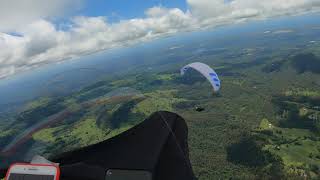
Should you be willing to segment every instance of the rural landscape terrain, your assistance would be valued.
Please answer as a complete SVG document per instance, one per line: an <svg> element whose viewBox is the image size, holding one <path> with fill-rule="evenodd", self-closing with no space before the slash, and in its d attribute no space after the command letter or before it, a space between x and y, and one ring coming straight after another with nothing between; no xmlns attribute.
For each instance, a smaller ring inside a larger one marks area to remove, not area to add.
<svg viewBox="0 0 320 180"><path fill-rule="evenodd" d="M165 46L161 43L154 45L156 48L143 47L134 52L116 58L117 61L128 58L119 65L115 62L109 65L116 69L96 79L83 76L77 78L71 75L74 70L62 75L57 75L45 84L44 92L39 97L35 97L14 108L0 114L0 160L2 168L15 161L28 160L36 153L49 158L63 152L97 143L121 133L141 122L155 111L164 110L177 113L186 120L189 128L189 136L190 156L195 173L199 180L222 179L319 179L320 174L320 28L314 26L292 29L248 32L222 39L217 31L217 36L211 37L210 33L195 34L193 38L183 41L169 38L170 46ZM215 69L221 80L221 92L213 94L212 88L205 78L195 71L190 71L184 76L180 76L180 68L191 62L203 62ZM78 70L84 73L99 73L99 67ZM205 111L199 112L195 111L195 107L203 107ZM65 81L72 76L75 81ZM63 85L67 82L73 85Z"/></svg>

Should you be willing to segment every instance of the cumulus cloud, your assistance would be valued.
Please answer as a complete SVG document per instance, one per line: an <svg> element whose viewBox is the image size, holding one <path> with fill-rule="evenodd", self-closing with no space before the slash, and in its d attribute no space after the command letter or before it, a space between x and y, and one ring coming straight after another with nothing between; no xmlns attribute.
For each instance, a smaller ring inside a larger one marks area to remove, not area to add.
<svg viewBox="0 0 320 180"><path fill-rule="evenodd" d="M177 8L168 9L163 7L154 7L146 10L144 18L140 18L124 20L116 23L109 23L105 17L73 17L66 31L57 28L55 24L49 21L46 17L52 16L61 11L60 4L64 8L68 6L67 2L76 0L55 0L53 6L57 7L47 13L41 11L34 14L37 15L30 15L25 19L21 19L24 23L23 28L14 26L15 22L21 21L12 17L13 24L7 20L3 20L1 13L2 5L0 9L0 78L1 78L44 64L58 62L71 58L106 49L149 40L165 35L183 31L215 26L245 21L253 19L259 19L277 16L288 15L313 11L318 11L320 6L320 0L270 0L266 1L248 0L186 0L190 8L185 12ZM4 27L8 27L13 28L18 35L11 35L3 32ZM43 0L31 0L39 6ZM17 0L1 0L13 2ZM23 2L27 0L19 0Z"/></svg>
<svg viewBox="0 0 320 180"><path fill-rule="evenodd" d="M320 0L269 0L265 1L259 0L228 0L230 1L222 0L187 0L191 11L194 16L205 20L202 23L210 25L220 23L230 23L239 21L243 21L253 19L263 19L272 17L276 16L291 15L295 15L307 12L315 11L319 11L320 4Z"/></svg>
<svg viewBox="0 0 320 180"><path fill-rule="evenodd" d="M16 31L16 30L24 27L24 25L28 24L36 20L50 18L61 17L67 14L80 9L84 3L83 0L0 0L0 32Z"/></svg>
<svg viewBox="0 0 320 180"><path fill-rule="evenodd" d="M35 21L27 25L17 33L21 34L18 36L0 33L0 78L2 78L15 73L21 71L44 64L61 61L97 51L101 50L152 39L165 34L177 32L185 28L193 27L196 23L190 14L186 14L179 9L167 9L159 8L158 10L162 11L161 15L154 12L157 8L153 8L146 11L147 17L142 19L132 19L126 20L113 24L108 23L105 17L74 17L71 21L70 27L67 31L59 30L51 22L44 20Z"/></svg>

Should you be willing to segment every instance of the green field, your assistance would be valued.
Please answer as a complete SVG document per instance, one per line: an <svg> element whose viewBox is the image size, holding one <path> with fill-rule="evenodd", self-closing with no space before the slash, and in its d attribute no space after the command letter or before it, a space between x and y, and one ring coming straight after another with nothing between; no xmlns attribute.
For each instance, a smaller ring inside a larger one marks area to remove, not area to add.
<svg viewBox="0 0 320 180"><path fill-rule="evenodd" d="M311 52L288 56L283 56L282 51L288 52L288 50L279 50L280 52L266 56L264 60L250 59L239 55L237 62L226 62L222 58L212 63L209 54L204 61L216 69L224 86L219 94L213 94L209 83L201 76L193 71L181 78L178 70L181 66L181 62L163 66L165 70L149 71L143 71L138 68L123 74L110 77L69 95L54 97L44 97L28 103L17 117L14 125L1 126L0 137L1 146L7 144L20 131L48 116L54 114L67 108L72 112L71 116L34 134L32 140L33 146L37 146L38 153L49 157L62 152L100 142L116 135L136 125L155 111L164 110L175 112L185 118L189 127L189 136L190 156L195 173L200 180L227 179L318 179L320 172L320 123L319 119L320 113L320 87L318 83L320 75L314 68L317 64L320 70L320 57L313 55L318 53L314 48ZM105 95L122 87L129 87L141 93L141 97L112 98L106 99ZM297 64L307 60L311 58L313 66L297 70ZM91 104L84 108L79 104L99 99L102 101ZM202 112L195 112L195 106L200 106L206 109Z"/></svg>

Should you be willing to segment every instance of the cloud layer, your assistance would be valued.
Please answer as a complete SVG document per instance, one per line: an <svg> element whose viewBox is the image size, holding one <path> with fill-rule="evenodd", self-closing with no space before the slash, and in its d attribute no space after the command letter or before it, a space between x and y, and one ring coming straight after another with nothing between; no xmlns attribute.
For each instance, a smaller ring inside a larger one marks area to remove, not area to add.
<svg viewBox="0 0 320 180"><path fill-rule="evenodd" d="M190 9L185 12L177 8L172 9L168 9L161 7L154 7L145 11L145 18L141 18L124 20L116 23L109 23L105 17L73 17L65 30L58 29L55 24L47 20L50 17L63 12L70 2L76 0L55 0L52 5L53 9L46 9L33 13L36 15L29 15L26 10L26 18L21 20L18 16L5 21L6 13L0 10L0 78L1 78L44 64L52 63L94 52L106 49L125 45L153 39L164 35L176 33L180 31L193 30L197 29L257 19L263 19L277 16L301 14L302 13L319 11L320 7L320 0L270 0L266 1L248 0L187 0ZM6 30L15 31L17 35L12 35L4 33ZM32 0L36 4L41 5L42 0ZM9 4L15 1L9 0L2 0ZM19 0L24 3L27 0Z"/></svg>
<svg viewBox="0 0 320 180"><path fill-rule="evenodd" d="M80 9L84 4L84 0L0 0L0 32L16 31L18 27L19 28L23 28L25 24L26 25L36 20L42 19L51 18L61 17L71 13Z"/></svg>

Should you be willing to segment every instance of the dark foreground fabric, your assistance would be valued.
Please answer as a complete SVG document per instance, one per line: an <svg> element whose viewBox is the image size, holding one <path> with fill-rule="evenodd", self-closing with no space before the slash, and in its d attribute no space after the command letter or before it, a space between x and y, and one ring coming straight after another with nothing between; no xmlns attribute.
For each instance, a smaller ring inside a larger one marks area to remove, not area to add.
<svg viewBox="0 0 320 180"><path fill-rule="evenodd" d="M183 118L174 113L166 112L156 112L140 124L129 130L119 135L100 143L70 152L65 153L51 159L50 160L54 162L60 163L61 175L61 180L104 180L107 169L138 170L144 170L153 173L153 180L195 180L189 159L188 144L187 140L188 132L187 126ZM4 177L6 170L0 170L0 176Z"/></svg>
<svg viewBox="0 0 320 180"><path fill-rule="evenodd" d="M63 154L50 160L60 164L62 180L80 180L84 179L89 180L104 180L106 170L111 169L123 169L146 170L152 172L154 180L194 180L194 176L189 159L187 137L188 133L187 126L183 118L173 113L167 112L156 112L143 122L135 127L119 135L100 143L84 148Z"/></svg>

